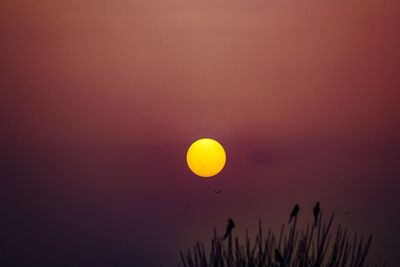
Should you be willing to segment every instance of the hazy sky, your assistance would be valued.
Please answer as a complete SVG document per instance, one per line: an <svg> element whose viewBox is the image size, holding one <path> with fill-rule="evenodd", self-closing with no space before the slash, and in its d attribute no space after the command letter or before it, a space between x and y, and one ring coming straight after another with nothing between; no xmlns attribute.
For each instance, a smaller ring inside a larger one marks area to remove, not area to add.
<svg viewBox="0 0 400 267"><path fill-rule="evenodd" d="M229 216L235 219L238 233L255 227L259 218L276 229L285 222L294 203L301 204L301 220L308 221L315 201L319 200L326 213L337 212L337 222L362 234L374 233L371 262L396 264L400 237L398 208L400 181L400 51L400 3L396 1L349 0L329 1L235 0L43 1L1 1L0 6L0 205L0 261L7 265L74 266L110 266L115 263L119 266L176 266L180 249L192 246L196 240L209 240L213 225L222 230ZM194 176L186 167L185 154L190 143L201 137L215 138L226 147L228 163L222 173L213 179L205 180ZM217 189L223 189L220 195L213 193ZM351 210L349 217L342 213Z"/></svg>

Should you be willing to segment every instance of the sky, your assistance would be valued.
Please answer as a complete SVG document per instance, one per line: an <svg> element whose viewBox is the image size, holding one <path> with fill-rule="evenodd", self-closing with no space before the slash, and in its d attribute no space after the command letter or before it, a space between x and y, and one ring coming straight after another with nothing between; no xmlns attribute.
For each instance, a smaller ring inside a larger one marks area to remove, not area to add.
<svg viewBox="0 0 400 267"><path fill-rule="evenodd" d="M314 1L242 0L216 0L20 1L0 2L0 263L10 266L177 266L180 250L193 246L196 240L209 241L214 226L222 232L229 217L235 220L237 234L243 233L245 228L255 229L260 217L266 226L278 230L295 203L300 203L300 222L310 221L313 204L319 200L325 214L336 213L336 221L354 232L374 235L370 258L371 263L395 265L400 239L398 207L400 182L400 74L400 4L396 1L362 0ZM191 173L185 162L186 152L192 142L203 137L215 138L224 146L227 154L227 164L220 174L210 179L203 179Z"/></svg>

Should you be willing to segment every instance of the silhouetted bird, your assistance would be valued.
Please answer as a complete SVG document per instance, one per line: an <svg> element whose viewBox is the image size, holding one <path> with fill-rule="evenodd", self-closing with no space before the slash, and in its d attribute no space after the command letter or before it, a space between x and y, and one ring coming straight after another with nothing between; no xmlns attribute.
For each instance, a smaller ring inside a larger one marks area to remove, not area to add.
<svg viewBox="0 0 400 267"><path fill-rule="evenodd" d="M275 249L275 261L279 263L281 267L283 265L284 261L283 257L278 249Z"/></svg>
<svg viewBox="0 0 400 267"><path fill-rule="evenodd" d="M297 217L298 213L299 213L300 207L298 204L296 204L293 209L290 215L289 222L289 223L291 222L293 218Z"/></svg>
<svg viewBox="0 0 400 267"><path fill-rule="evenodd" d="M349 215L350 213L350 211L346 211L345 213L344 211L345 215Z"/></svg>
<svg viewBox="0 0 400 267"><path fill-rule="evenodd" d="M220 194L222 191L223 190L214 190L215 193Z"/></svg>
<svg viewBox="0 0 400 267"><path fill-rule="evenodd" d="M230 234L231 236L232 231L235 226L235 224L233 220L232 219L228 219L228 223L225 234L223 238L225 240Z"/></svg>
<svg viewBox="0 0 400 267"><path fill-rule="evenodd" d="M320 207L320 203L318 202L316 202L316 204L313 210L314 220L314 225L316 225L318 220L319 215L321 210Z"/></svg>

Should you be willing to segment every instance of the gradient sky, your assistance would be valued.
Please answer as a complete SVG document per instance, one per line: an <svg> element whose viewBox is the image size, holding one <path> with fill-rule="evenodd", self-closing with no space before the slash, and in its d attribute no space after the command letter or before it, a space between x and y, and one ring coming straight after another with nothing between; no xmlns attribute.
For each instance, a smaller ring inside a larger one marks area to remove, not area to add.
<svg viewBox="0 0 400 267"><path fill-rule="evenodd" d="M0 3L0 252L0 262L7 266L147 266L176 266L180 249L192 246L196 240L209 240L213 225L222 231L229 216L235 219L238 233L256 228L258 218L276 229L285 222L294 203L302 205L300 221L310 220L312 207L318 199L326 213L337 212L336 222L348 227L350 231L374 235L370 262L396 265L400 243L398 204L400 200L400 72L400 5L399 1L363 0L307 1L255 0L222 0L20 1L6 1ZM228 164L218 177L206 180L197 177L188 170L185 160L186 151L191 142L202 137L214 137L226 147ZM213 193L217 189L223 189L220 195ZM342 213L351 210L349 217Z"/></svg>

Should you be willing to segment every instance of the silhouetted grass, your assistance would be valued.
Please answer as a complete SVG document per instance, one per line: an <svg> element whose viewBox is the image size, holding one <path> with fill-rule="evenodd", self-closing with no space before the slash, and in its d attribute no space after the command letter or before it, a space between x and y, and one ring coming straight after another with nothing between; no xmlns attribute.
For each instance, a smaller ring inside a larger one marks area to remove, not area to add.
<svg viewBox="0 0 400 267"><path fill-rule="evenodd" d="M333 226L334 214L327 221L323 221L321 212L317 224L308 224L306 229L297 230L297 216L294 220L288 227L282 226L278 234L273 233L271 229L264 231L261 220L259 222L258 231L254 239L250 239L247 229L243 240L231 235L225 240L218 234L216 229L214 228L210 249L207 250L202 242L197 242L193 249L180 252L181 262L179 266L188 267L221 267L223 266L232 267L266 266L273 267L359 267L366 266L366 260L372 240L372 236L365 237L354 234L350 235L346 229L339 225L333 231Z"/></svg>

